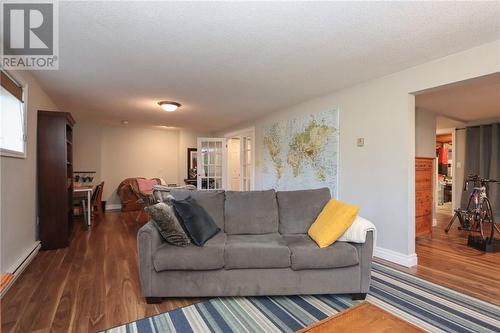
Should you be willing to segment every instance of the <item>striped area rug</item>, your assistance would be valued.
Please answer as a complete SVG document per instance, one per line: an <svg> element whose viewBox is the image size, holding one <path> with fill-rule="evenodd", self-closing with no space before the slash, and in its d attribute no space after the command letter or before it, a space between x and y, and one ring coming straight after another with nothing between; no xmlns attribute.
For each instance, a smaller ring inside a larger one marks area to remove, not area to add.
<svg viewBox="0 0 500 333"><path fill-rule="evenodd" d="M293 332L308 326L357 304L348 295L317 295L313 296L236 297L216 298L107 330L110 333L145 333L176 332L181 333L200 332ZM371 289L367 299L371 303L430 332L500 332L500 308L496 306L465 295L377 263L373 263Z"/></svg>
<svg viewBox="0 0 500 333"><path fill-rule="evenodd" d="M500 307L463 294L386 266L373 262L371 287L367 300L383 309L420 327L430 332L500 332Z"/></svg>
<svg viewBox="0 0 500 333"><path fill-rule="evenodd" d="M201 332L260 332L264 333L279 332L293 332L310 325L346 309L355 304L349 296L333 295L319 295L315 296L284 296L262 297L235 297L215 298L159 315L134 322L105 331L111 333L153 333L176 332L180 333Z"/></svg>

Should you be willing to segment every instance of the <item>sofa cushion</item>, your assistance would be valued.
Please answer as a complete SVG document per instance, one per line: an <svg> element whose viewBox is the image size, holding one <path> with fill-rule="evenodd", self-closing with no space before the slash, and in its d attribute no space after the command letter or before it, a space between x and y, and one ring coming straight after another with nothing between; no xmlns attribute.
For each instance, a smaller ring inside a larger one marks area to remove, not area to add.
<svg viewBox="0 0 500 333"><path fill-rule="evenodd" d="M166 243L159 247L153 256L153 264L156 271L173 270L209 270L222 269L224 266L224 248L226 240L226 236L224 233L220 232L205 243L204 247L199 247L191 244L186 247L179 247Z"/></svg>
<svg viewBox="0 0 500 333"><path fill-rule="evenodd" d="M197 191L185 190L171 189L170 194L177 200L181 200L185 199L189 196L196 200L197 203L206 210L220 229L224 230L224 202L225 200L224 191L219 190Z"/></svg>
<svg viewBox="0 0 500 333"><path fill-rule="evenodd" d="M291 252L291 268L294 270L317 269L322 269L342 267L357 265L359 262L358 254L356 248L352 245L346 242L336 242L330 246L325 248L319 248L315 242L307 235L284 235L283 237Z"/></svg>
<svg viewBox="0 0 500 333"><path fill-rule="evenodd" d="M279 191L276 193L279 212L279 232L282 234L305 234L311 225L331 198L331 196L329 188L320 188L320 189L289 191Z"/></svg>
<svg viewBox="0 0 500 333"><path fill-rule="evenodd" d="M225 191L226 198L225 203L225 230L227 234L261 234L274 233L278 232L278 210L276 198L276 194L274 190L269 190L265 191L251 191L247 192Z"/></svg>
<svg viewBox="0 0 500 333"><path fill-rule="evenodd" d="M226 269L253 268L283 268L290 267L290 251L281 235L277 234L266 234L264 235L228 235L227 238L224 259Z"/></svg>

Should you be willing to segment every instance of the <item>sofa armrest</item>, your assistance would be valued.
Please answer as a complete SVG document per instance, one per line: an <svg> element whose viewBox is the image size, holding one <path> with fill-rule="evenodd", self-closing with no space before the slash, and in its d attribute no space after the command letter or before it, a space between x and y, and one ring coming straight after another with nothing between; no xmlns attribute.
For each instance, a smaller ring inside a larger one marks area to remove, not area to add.
<svg viewBox="0 0 500 333"><path fill-rule="evenodd" d="M355 246L358 252L360 269L361 271L360 293L366 293L369 291L371 276L371 268L373 252L374 242L374 231L368 231L366 235L366 239L365 243L350 243Z"/></svg>
<svg viewBox="0 0 500 333"><path fill-rule="evenodd" d="M137 246L139 266L139 272L141 283L143 293L145 297L151 296L152 288L152 274L154 274L153 256L157 249L162 245L164 241L156 227L154 225L152 221L151 220L139 229L137 236Z"/></svg>

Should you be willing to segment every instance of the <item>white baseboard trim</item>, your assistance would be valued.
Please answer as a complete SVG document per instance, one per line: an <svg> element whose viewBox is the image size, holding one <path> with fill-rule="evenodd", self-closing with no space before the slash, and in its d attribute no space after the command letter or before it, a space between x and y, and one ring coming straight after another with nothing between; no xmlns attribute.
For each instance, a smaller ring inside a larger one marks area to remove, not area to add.
<svg viewBox="0 0 500 333"><path fill-rule="evenodd" d="M13 273L13 278L10 282L8 286L4 289L0 295L0 299L2 298L19 277L21 274L28 266L38 253L41 247L40 241L36 241L32 247L28 248L22 256L8 269L7 273Z"/></svg>
<svg viewBox="0 0 500 333"><path fill-rule="evenodd" d="M106 204L106 211L115 210L121 210L122 205L120 204Z"/></svg>
<svg viewBox="0 0 500 333"><path fill-rule="evenodd" d="M387 249L379 247L375 247L374 252L374 256L406 267L412 267L417 265L417 257L416 253L410 254L412 255L407 255L402 253Z"/></svg>

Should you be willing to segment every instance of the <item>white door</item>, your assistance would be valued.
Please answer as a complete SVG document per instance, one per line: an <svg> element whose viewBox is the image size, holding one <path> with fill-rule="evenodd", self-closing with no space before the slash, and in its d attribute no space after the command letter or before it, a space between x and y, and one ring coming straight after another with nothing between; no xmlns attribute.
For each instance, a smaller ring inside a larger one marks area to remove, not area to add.
<svg viewBox="0 0 500 333"><path fill-rule="evenodd" d="M225 183L226 177L226 138L198 138L197 142L198 160L198 165L197 186L199 190L205 190L224 189L226 185Z"/></svg>
<svg viewBox="0 0 500 333"><path fill-rule="evenodd" d="M228 174L226 176L226 182L228 185L228 189L244 191L254 190L255 170L255 132L254 128L250 128L239 131L230 133L225 135L228 141L228 159L227 164ZM239 163L234 162L238 153L239 153ZM238 164L239 174L237 178L237 170L233 167ZM236 150L236 145L239 150L237 154ZM239 186L236 184L239 180Z"/></svg>
<svg viewBox="0 0 500 333"><path fill-rule="evenodd" d="M241 163L240 144L241 138L232 138L228 140L228 151L229 173L230 181L229 185L229 189L235 191L241 191L241 166L240 168Z"/></svg>
<svg viewBox="0 0 500 333"><path fill-rule="evenodd" d="M244 191L251 191L254 187L253 183L254 179L254 154L254 149L252 136L243 135L241 138L241 184L241 189Z"/></svg>

